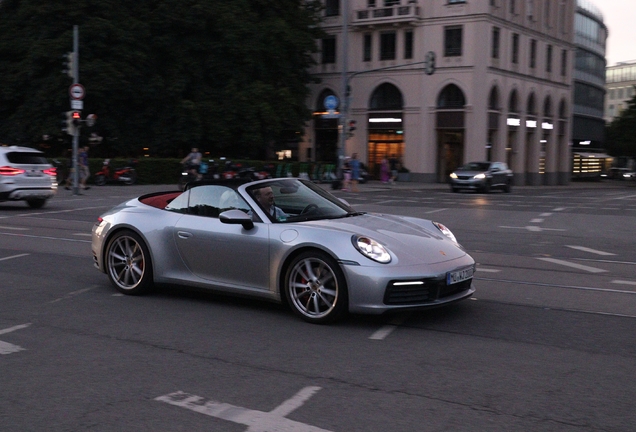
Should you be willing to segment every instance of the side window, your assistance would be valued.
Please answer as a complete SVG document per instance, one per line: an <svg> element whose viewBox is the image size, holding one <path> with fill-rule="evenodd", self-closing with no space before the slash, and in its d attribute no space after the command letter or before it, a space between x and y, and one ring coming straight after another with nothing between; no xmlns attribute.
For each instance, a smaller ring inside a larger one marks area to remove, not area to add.
<svg viewBox="0 0 636 432"><path fill-rule="evenodd" d="M187 213L189 214L207 217L218 218L219 214L226 210L235 209L239 209L247 212L249 207L236 191L228 187L212 185L213 186L203 186L195 187L189 190L189 197L187 205ZM181 196L171 203L171 208ZM176 203L181 205L183 203Z"/></svg>

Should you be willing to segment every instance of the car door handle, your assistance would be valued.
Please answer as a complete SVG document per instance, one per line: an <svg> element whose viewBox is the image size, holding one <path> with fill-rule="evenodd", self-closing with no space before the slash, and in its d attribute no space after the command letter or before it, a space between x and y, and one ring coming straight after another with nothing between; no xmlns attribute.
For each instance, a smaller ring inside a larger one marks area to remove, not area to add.
<svg viewBox="0 0 636 432"><path fill-rule="evenodd" d="M183 231L178 231L177 234L179 237L180 238L186 239L192 237L193 235L192 233Z"/></svg>

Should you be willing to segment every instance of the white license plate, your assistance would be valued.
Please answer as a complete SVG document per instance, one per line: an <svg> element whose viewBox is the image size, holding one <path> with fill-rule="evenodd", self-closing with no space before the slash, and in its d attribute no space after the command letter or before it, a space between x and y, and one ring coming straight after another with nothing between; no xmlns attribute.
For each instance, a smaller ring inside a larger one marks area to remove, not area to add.
<svg viewBox="0 0 636 432"><path fill-rule="evenodd" d="M446 275L446 282L448 286L454 284L459 283L472 278L474 273L474 268L475 267L471 266L466 268L452 272L448 272Z"/></svg>

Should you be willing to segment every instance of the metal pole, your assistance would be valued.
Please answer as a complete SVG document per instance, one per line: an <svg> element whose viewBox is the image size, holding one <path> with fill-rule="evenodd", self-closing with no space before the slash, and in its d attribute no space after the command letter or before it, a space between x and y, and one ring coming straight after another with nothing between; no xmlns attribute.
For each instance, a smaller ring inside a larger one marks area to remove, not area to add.
<svg viewBox="0 0 636 432"><path fill-rule="evenodd" d="M73 195L79 195L79 180L78 159L79 137L79 127L74 127L73 140L73 164L72 164L74 173L73 180ZM73 63L73 84L79 83L79 34L78 25L73 25Z"/></svg>
<svg viewBox="0 0 636 432"><path fill-rule="evenodd" d="M348 80L347 76L348 72L348 23L349 15L348 0L344 0L341 2L342 10L342 18L343 22L342 29L342 77L341 99L340 106L341 106L339 122L339 136L337 168L337 174L339 178L341 177L346 141L346 126L348 119L348 110L349 112L347 92Z"/></svg>

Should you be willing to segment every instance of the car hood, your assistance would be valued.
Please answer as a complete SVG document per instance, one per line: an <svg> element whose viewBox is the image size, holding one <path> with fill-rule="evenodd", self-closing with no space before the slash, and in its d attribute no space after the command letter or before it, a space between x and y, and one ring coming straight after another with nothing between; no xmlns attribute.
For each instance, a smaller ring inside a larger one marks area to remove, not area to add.
<svg viewBox="0 0 636 432"><path fill-rule="evenodd" d="M371 213L340 219L305 222L307 224L345 232L355 235L367 236L379 242L389 249L393 256L400 265L419 265L423 263L432 264L453 260L467 255L462 247L445 236L429 220L391 215Z"/></svg>
<svg viewBox="0 0 636 432"><path fill-rule="evenodd" d="M458 175L474 176L480 174L484 174L488 171L472 170L466 170L458 169L453 172Z"/></svg>

